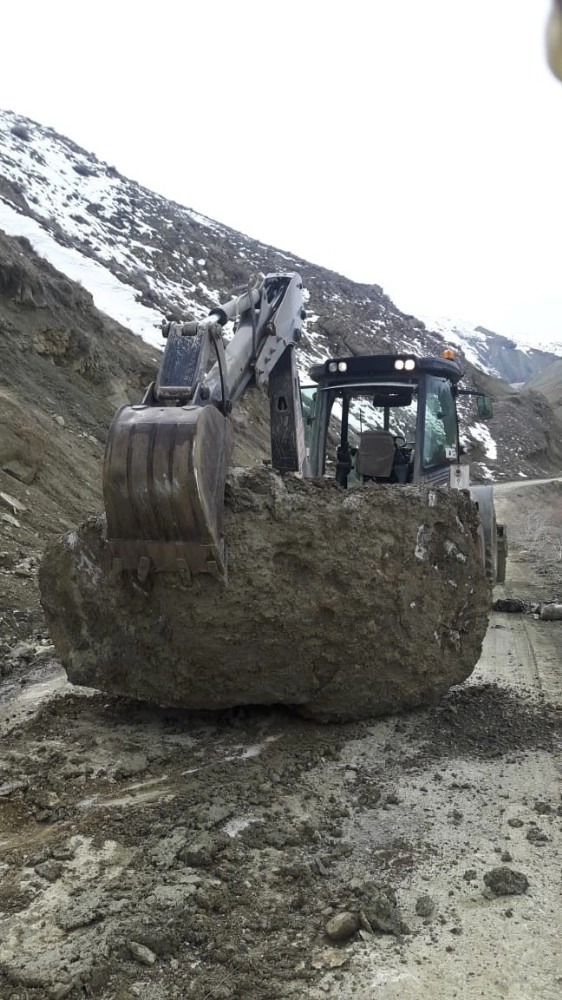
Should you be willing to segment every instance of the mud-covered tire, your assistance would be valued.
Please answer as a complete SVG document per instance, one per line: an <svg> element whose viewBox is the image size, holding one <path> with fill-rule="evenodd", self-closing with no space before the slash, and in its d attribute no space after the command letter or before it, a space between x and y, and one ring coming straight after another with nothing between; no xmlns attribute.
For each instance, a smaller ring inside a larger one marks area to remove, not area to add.
<svg viewBox="0 0 562 1000"><path fill-rule="evenodd" d="M471 498L477 503L479 510L480 525L482 529L484 540L484 557L483 561L487 580L492 588L497 581L498 563L497 532L496 519L493 498L493 486L477 486L470 489Z"/></svg>
<svg viewBox="0 0 562 1000"><path fill-rule="evenodd" d="M487 543L485 547L485 562L484 560L486 578L489 584L492 586L498 581L497 572L498 558L497 547L492 543Z"/></svg>
<svg viewBox="0 0 562 1000"><path fill-rule="evenodd" d="M484 529L481 523L478 525L476 538L478 554L479 554L479 561L482 566L486 567L486 542Z"/></svg>
<svg viewBox="0 0 562 1000"><path fill-rule="evenodd" d="M497 535L497 555L496 582L500 584L505 583L506 575L506 569L508 549L507 535L506 530L504 525L496 525Z"/></svg>

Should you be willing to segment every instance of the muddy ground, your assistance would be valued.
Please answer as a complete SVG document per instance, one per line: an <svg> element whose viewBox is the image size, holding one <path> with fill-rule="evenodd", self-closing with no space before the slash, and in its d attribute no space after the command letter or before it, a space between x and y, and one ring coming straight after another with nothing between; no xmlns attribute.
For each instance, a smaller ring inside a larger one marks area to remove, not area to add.
<svg viewBox="0 0 562 1000"><path fill-rule="evenodd" d="M562 742L562 623L538 621L529 616L493 615L479 666L470 681L444 697L436 707L376 721L330 726L304 721L285 711L255 708L216 713L164 711L70 687L52 653L45 630L34 610L29 625L7 642L0 719L0 996L9 1000L92 997L98 1000L213 1000L343 997L419 1000L436 995L449 998L559 998L562 983L559 949L562 804L559 768ZM560 484L505 491L501 503L512 534L511 590L519 596L560 597L556 563L545 578L526 541L526 513L542 510L553 531L559 530ZM5 577L34 590L36 566L30 563L27 576L16 577L13 566L1 570ZM28 651L14 656L14 643L23 639Z"/></svg>

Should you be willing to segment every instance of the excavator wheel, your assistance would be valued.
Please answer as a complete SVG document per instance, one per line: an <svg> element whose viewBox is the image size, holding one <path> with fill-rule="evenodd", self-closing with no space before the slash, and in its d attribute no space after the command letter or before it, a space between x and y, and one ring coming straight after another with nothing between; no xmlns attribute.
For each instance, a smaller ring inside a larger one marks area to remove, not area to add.
<svg viewBox="0 0 562 1000"><path fill-rule="evenodd" d="M497 559L496 582L500 584L505 583L506 577L506 569L508 550L508 543L506 527L500 524L496 525L497 535Z"/></svg>
<svg viewBox="0 0 562 1000"><path fill-rule="evenodd" d="M493 498L493 486L475 486L470 488L471 498L477 503L481 528L479 535L483 535L483 561L487 580L491 587L498 581L498 536ZM482 541L479 542L482 548Z"/></svg>

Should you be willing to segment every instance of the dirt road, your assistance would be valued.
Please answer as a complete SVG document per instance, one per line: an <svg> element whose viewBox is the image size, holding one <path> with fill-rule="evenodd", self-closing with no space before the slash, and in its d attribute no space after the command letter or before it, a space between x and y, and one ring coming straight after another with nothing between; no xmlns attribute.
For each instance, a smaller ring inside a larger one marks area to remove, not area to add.
<svg viewBox="0 0 562 1000"><path fill-rule="evenodd" d="M562 741L562 625L496 613L491 619L483 656L472 679L428 711L346 726L321 726L269 709L213 714L159 712L68 686L46 644L30 675L7 679L0 708L0 997L4 1000L93 997L97 1000L209 1000L341 997L345 1000L426 1000L430 997L499 1000L557 1000L562 990L562 962L560 958L562 815L560 772ZM508 590L527 596L554 588L556 577L540 575L516 530ZM502 491L503 513L509 525L525 523L524 507L552 512L561 498L540 486Z"/></svg>

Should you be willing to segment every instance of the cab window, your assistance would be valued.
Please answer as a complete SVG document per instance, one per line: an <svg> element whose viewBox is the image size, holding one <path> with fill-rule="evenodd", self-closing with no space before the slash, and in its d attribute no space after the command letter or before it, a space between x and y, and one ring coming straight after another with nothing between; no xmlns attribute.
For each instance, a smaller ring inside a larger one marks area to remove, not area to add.
<svg viewBox="0 0 562 1000"><path fill-rule="evenodd" d="M428 375L426 382L426 396L424 424L423 467L429 468L447 463L457 458L457 439L458 433L455 401L453 396L451 384L448 379Z"/></svg>
<svg viewBox="0 0 562 1000"><path fill-rule="evenodd" d="M314 421L316 405L316 396L318 389L317 385L310 386L301 386L301 401L303 416L306 450L307 456L309 456L310 452L313 425Z"/></svg>

